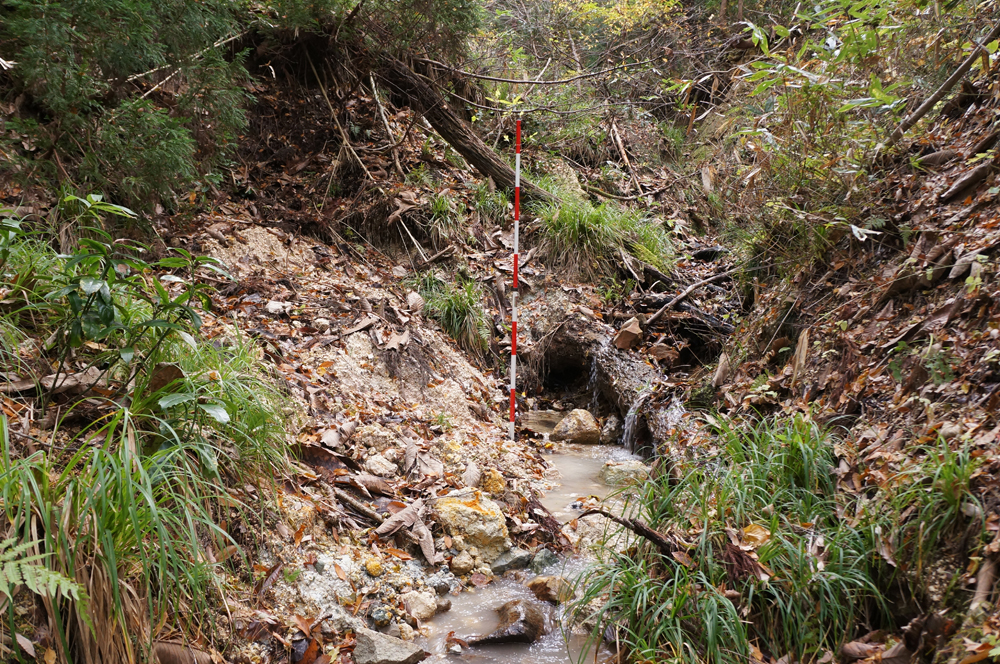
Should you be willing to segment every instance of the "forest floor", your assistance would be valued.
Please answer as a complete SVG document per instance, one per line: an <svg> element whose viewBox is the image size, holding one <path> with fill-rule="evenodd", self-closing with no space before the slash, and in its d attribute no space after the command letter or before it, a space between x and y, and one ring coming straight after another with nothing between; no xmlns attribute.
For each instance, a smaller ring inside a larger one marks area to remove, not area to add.
<svg viewBox="0 0 1000 664"><path fill-rule="evenodd" d="M293 462L273 486L244 487L269 505L244 551L253 567L226 578L218 631L194 641L199 657L240 662L290 661L296 664L349 660L359 630L375 625L408 641L441 606L435 586L445 583L448 592L490 584L505 572L490 564L511 551L571 553L599 540L599 516L559 525L538 501L557 479L542 453L550 443L520 428L517 442L506 441L508 337L495 333L490 347L463 348L423 312L423 273L460 275L485 294L487 328L503 330L508 315L511 236L506 201L490 209L492 189L407 109L388 109L388 136L375 98L361 94L346 103L351 134L370 138L342 146L323 92L294 84L262 87L231 181L192 196L185 211L153 219L163 245L221 259L233 279L216 282L204 329L209 339L238 333L254 341L261 362L284 389ZM836 489L842 518L904 487L921 486L941 501L898 505L901 523L930 503L954 522L939 533L934 559L911 562L925 536L876 535L877 556L903 578L908 591L887 621L843 638L842 660L907 661L915 654L969 664L986 659L1000 630L1000 621L990 605L1000 544L1000 421L1000 293L995 277L999 227L997 169L977 156L994 148L995 97L957 118L944 118L909 148L912 158L939 155L918 169L911 160L884 165L878 205L866 213L879 224L825 220L832 230L821 253L785 279L769 266L747 267L743 247L732 244L700 163L636 169L644 194L623 186L614 196L672 222L676 256L668 273L624 257L613 285L563 278L533 251L538 235L529 221L523 233L522 324L526 371L520 411L587 409L592 391L585 372L547 378L544 363L559 358L543 342L561 328L576 325L608 340L635 318L642 333L618 349L657 378L648 388L639 440L655 449L654 477L720 456L718 430L775 415L804 415L835 430ZM527 147L524 163L563 180L571 190L600 203L597 174ZM56 205L43 192L4 189L25 214L42 214ZM445 563L471 550L471 566L451 573ZM787 653L754 651L758 661L788 662ZM23 433L42 440L49 434L28 418ZM957 456L958 478L937 473ZM5 410L23 417L24 409L5 395ZM679 403L687 410L665 422L660 416ZM721 167L727 157L717 152L706 161ZM667 311L649 325L647 319L667 303ZM721 148L707 136L700 147Z"/></svg>

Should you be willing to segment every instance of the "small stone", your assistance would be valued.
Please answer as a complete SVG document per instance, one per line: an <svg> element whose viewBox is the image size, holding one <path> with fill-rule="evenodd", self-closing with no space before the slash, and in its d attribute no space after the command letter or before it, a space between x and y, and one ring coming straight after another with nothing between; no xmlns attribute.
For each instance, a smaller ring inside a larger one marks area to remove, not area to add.
<svg viewBox="0 0 1000 664"><path fill-rule="evenodd" d="M391 272L394 277L401 279L406 277L408 272L407 272L406 268L400 265L396 265L398 266L393 267Z"/></svg>
<svg viewBox="0 0 1000 664"><path fill-rule="evenodd" d="M614 414L610 414L606 419L601 429L600 438L600 443L604 445L613 445L618 443L621 439L624 432L623 423L620 417Z"/></svg>
<svg viewBox="0 0 1000 664"><path fill-rule="evenodd" d="M406 296L407 307L412 312L418 312L422 311L425 303L424 299L417 293L411 290Z"/></svg>
<svg viewBox="0 0 1000 664"><path fill-rule="evenodd" d="M527 567L533 559L533 553L519 548L513 548L502 554L492 563L490 568L494 575L499 576L510 570L523 569Z"/></svg>
<svg viewBox="0 0 1000 664"><path fill-rule="evenodd" d="M409 624L405 623L399 623L400 638L404 641L413 641L415 637L415 631Z"/></svg>
<svg viewBox="0 0 1000 664"><path fill-rule="evenodd" d="M638 319L633 317L627 321L615 335L613 339L613 343L618 349L625 350L631 349L642 337L642 330Z"/></svg>
<svg viewBox="0 0 1000 664"><path fill-rule="evenodd" d="M288 313L294 305L291 303L272 300L265 305L265 308L268 313L276 316Z"/></svg>
<svg viewBox="0 0 1000 664"><path fill-rule="evenodd" d="M568 601L573 598L573 588L562 576L539 576L528 582L528 587L540 601L551 602L557 604Z"/></svg>
<svg viewBox="0 0 1000 664"><path fill-rule="evenodd" d="M600 477L603 482L610 486L621 486L638 484L649 478L649 468L639 460L626 460L624 461L609 461L604 464L600 472Z"/></svg>
<svg viewBox="0 0 1000 664"><path fill-rule="evenodd" d="M381 562L375 558L369 558L365 564L366 572L371 576L376 577L380 576L385 572Z"/></svg>
<svg viewBox="0 0 1000 664"><path fill-rule="evenodd" d="M378 627L388 627L392 621L392 614L389 609L389 608L384 605L379 605L371 610L369 616L374 624Z"/></svg>
<svg viewBox="0 0 1000 664"><path fill-rule="evenodd" d="M460 553L451 560L450 564L450 568L453 573L459 576L463 576L471 572L475 566L475 560L468 550L465 550Z"/></svg>
<svg viewBox="0 0 1000 664"><path fill-rule="evenodd" d="M580 444L599 444L601 431L593 415L584 409L574 409L560 421L551 434L550 439L554 441L563 441Z"/></svg>
<svg viewBox="0 0 1000 664"><path fill-rule="evenodd" d="M428 583L435 591L439 595L445 595L451 591L451 583L446 579L442 577L438 577L434 578L429 578Z"/></svg>
<svg viewBox="0 0 1000 664"><path fill-rule="evenodd" d="M379 454L376 453L368 457L365 462L365 467L368 472L374 475L382 477L393 477L398 474L398 467Z"/></svg>
<svg viewBox="0 0 1000 664"><path fill-rule="evenodd" d="M353 657L356 664L416 664L430 655L421 648L405 641L406 633L402 624L400 630L403 640L367 629L359 629L356 634L357 642L353 652ZM412 630L407 628L412 641Z"/></svg>
<svg viewBox="0 0 1000 664"><path fill-rule="evenodd" d="M494 496L502 496L507 488L505 477L497 470L491 467L483 475L480 483L483 489L488 493Z"/></svg>
<svg viewBox="0 0 1000 664"><path fill-rule="evenodd" d="M531 561L530 566L530 570L536 574L540 574L546 569L559 563L559 559L554 553L547 549L543 548L537 551Z"/></svg>
<svg viewBox="0 0 1000 664"><path fill-rule="evenodd" d="M404 602L409 614L421 622L427 621L435 615L437 611L437 597L435 593L424 591L412 591L399 596Z"/></svg>
<svg viewBox="0 0 1000 664"><path fill-rule="evenodd" d="M488 635L469 639L469 644L533 643L547 631L546 613L542 605L533 601L518 599L506 603L496 610L500 618L498 627Z"/></svg>
<svg viewBox="0 0 1000 664"><path fill-rule="evenodd" d="M317 318L313 320L313 324L312 326L322 333L328 331L332 324L330 320L325 318Z"/></svg>
<svg viewBox="0 0 1000 664"><path fill-rule="evenodd" d="M949 440L958 436L962 433L962 427L959 423L949 422L942 425L938 432L939 436L946 440Z"/></svg>
<svg viewBox="0 0 1000 664"><path fill-rule="evenodd" d="M436 613L441 613L446 612L451 610L452 604L451 599L444 597L438 597L436 601Z"/></svg>

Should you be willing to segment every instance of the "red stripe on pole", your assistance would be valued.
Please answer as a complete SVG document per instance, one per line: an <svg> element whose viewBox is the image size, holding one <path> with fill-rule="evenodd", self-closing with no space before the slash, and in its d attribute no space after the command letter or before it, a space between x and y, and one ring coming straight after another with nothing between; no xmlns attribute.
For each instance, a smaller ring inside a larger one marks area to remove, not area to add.
<svg viewBox="0 0 1000 664"><path fill-rule="evenodd" d="M519 154L521 150L521 121L517 119L516 124L516 146L515 144L516 152Z"/></svg>
<svg viewBox="0 0 1000 664"><path fill-rule="evenodd" d="M520 187L515 187L514 208L514 215L515 221L519 220L520 194Z"/></svg>
<svg viewBox="0 0 1000 664"><path fill-rule="evenodd" d="M511 340L512 346L511 355L516 357L517 332L517 322L513 320L512 325L512 331Z"/></svg>
<svg viewBox="0 0 1000 664"><path fill-rule="evenodd" d="M518 270L519 254L515 253L513 256L513 288L516 289L518 288Z"/></svg>
<svg viewBox="0 0 1000 664"><path fill-rule="evenodd" d="M510 391L510 422L515 422L515 389L511 388Z"/></svg>

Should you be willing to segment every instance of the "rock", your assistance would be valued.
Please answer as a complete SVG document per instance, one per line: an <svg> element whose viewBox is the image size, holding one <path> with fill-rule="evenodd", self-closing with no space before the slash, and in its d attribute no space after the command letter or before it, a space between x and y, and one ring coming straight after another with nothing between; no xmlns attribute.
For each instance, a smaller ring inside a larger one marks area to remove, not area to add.
<svg viewBox="0 0 1000 664"><path fill-rule="evenodd" d="M494 496L502 496L507 488L505 477L497 470L490 467L482 476L480 484L486 492Z"/></svg>
<svg viewBox="0 0 1000 664"><path fill-rule="evenodd" d="M406 294L406 300L408 309L413 312L418 312L422 311L425 303L424 299L417 292L412 291Z"/></svg>
<svg viewBox="0 0 1000 664"><path fill-rule="evenodd" d="M528 582L528 587L540 601L551 602L557 604L571 600L574 595L572 586L562 576L539 576Z"/></svg>
<svg viewBox="0 0 1000 664"><path fill-rule="evenodd" d="M354 434L353 439L356 443L366 448L373 448L380 453L398 446L400 442L396 434L382 425L372 423L357 428Z"/></svg>
<svg viewBox="0 0 1000 664"><path fill-rule="evenodd" d="M394 277L401 279L405 278L407 275L407 270L403 265L398 265L393 267L391 272Z"/></svg>
<svg viewBox="0 0 1000 664"><path fill-rule="evenodd" d="M368 574L373 577L379 577L385 572L382 564L377 558L371 557L365 563L365 569Z"/></svg>
<svg viewBox="0 0 1000 664"><path fill-rule="evenodd" d="M692 258L696 260L709 262L717 259L721 256L729 253L727 248L720 246L711 246L695 250L692 254Z"/></svg>
<svg viewBox="0 0 1000 664"><path fill-rule="evenodd" d="M365 467L369 473L382 477L392 477L398 474L398 467L379 454L375 454L366 458Z"/></svg>
<svg viewBox="0 0 1000 664"><path fill-rule="evenodd" d="M563 413L551 410L532 410L523 414L522 419L522 428L526 429L539 434L551 434L554 429L563 418Z"/></svg>
<svg viewBox="0 0 1000 664"><path fill-rule="evenodd" d="M529 566L531 571L537 574L541 574L546 569L559 563L559 559L554 553L547 549L542 548L536 552Z"/></svg>
<svg viewBox="0 0 1000 664"><path fill-rule="evenodd" d="M638 319L633 317L627 321L615 335L613 341L616 348L623 350L630 350L642 337L642 330Z"/></svg>
<svg viewBox="0 0 1000 664"><path fill-rule="evenodd" d="M595 419L588 411L581 409L574 409L555 427L550 437L551 440L582 444L599 444L601 432Z"/></svg>
<svg viewBox="0 0 1000 664"><path fill-rule="evenodd" d="M266 303L265 308L269 314L277 316L288 313L293 307L293 303L272 300Z"/></svg>
<svg viewBox="0 0 1000 664"><path fill-rule="evenodd" d="M469 545L478 547L485 562L492 562L504 551L510 548L504 514L497 503L487 498L479 491L457 491L438 499L433 507L438 521L452 537L461 536Z"/></svg>
<svg viewBox="0 0 1000 664"><path fill-rule="evenodd" d="M392 621L392 614L387 606L383 605L378 605L370 611L369 616L376 626L380 627L388 627Z"/></svg>
<svg viewBox="0 0 1000 664"><path fill-rule="evenodd" d="M471 572L475 566L475 560L468 550L465 550L460 553L450 561L450 569L455 575L462 576Z"/></svg>
<svg viewBox="0 0 1000 664"><path fill-rule="evenodd" d="M330 320L326 318L317 318L313 320L313 325L318 331L322 333L328 331L332 324Z"/></svg>
<svg viewBox="0 0 1000 664"><path fill-rule="evenodd" d="M423 622L428 620L434 616L437 612L437 597L434 592L424 591L410 591L399 596L404 602L409 614L419 621Z"/></svg>
<svg viewBox="0 0 1000 664"><path fill-rule="evenodd" d="M400 638L405 641L413 641L415 637L415 630L408 624L406 622L398 624L398 629L400 633Z"/></svg>
<svg viewBox="0 0 1000 664"><path fill-rule="evenodd" d="M468 640L471 645L511 643L533 643L542 635L547 632L546 613L541 604L528 600L517 599L508 602L497 609L500 620L499 625L494 631L487 635L479 637L473 637Z"/></svg>
<svg viewBox="0 0 1000 664"><path fill-rule="evenodd" d="M452 604L451 600L445 597L437 597L436 602L436 613L441 613L446 612L451 610Z"/></svg>
<svg viewBox="0 0 1000 664"><path fill-rule="evenodd" d="M359 629L356 634L357 642L353 652L354 664L416 664L430 655L421 648L402 640L367 629Z"/></svg>
<svg viewBox="0 0 1000 664"><path fill-rule="evenodd" d="M649 468L640 461L636 460L627 460L623 461L607 461L600 470L600 477L603 482L610 486L621 486L640 483L649 478Z"/></svg>
<svg viewBox="0 0 1000 664"><path fill-rule="evenodd" d="M618 443L622 438L624 431L623 423L620 417L614 414L610 414L605 420L600 433L600 443L606 445L613 445Z"/></svg>
<svg viewBox="0 0 1000 664"><path fill-rule="evenodd" d="M499 576L510 570L524 569L530 564L533 559L533 553L519 548L513 548L508 551L500 555L491 565L491 570L495 576Z"/></svg>
<svg viewBox="0 0 1000 664"><path fill-rule="evenodd" d="M455 581L454 576L443 570L427 578L426 583L439 595L445 595L451 591L453 582Z"/></svg>

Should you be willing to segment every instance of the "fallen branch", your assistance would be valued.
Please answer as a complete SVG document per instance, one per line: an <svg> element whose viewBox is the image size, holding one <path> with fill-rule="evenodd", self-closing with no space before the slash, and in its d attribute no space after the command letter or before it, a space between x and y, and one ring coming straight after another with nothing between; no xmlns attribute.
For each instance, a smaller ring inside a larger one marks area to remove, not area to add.
<svg viewBox="0 0 1000 664"><path fill-rule="evenodd" d="M887 140L885 147L891 147L901 139L905 133L910 128L933 108L936 103L956 84L963 78L982 53L986 52L985 45L990 43L1000 37L1000 23L997 23L988 35L979 42L968 57L943 84L912 113L904 119Z"/></svg>
<svg viewBox="0 0 1000 664"><path fill-rule="evenodd" d="M612 194L591 185L583 184L584 189L598 195L608 198L620 201L633 201L642 198L656 195L664 191L669 187L662 187L658 189L646 192L640 195L622 196Z"/></svg>
<svg viewBox="0 0 1000 664"><path fill-rule="evenodd" d="M655 544L664 555L671 556L678 548L675 543L671 542L667 537L638 520L620 517L598 508L593 508L582 513L579 518L594 514L599 514L620 525Z"/></svg>
<svg viewBox="0 0 1000 664"><path fill-rule="evenodd" d="M651 325L660 318L662 317L665 312L679 303L697 289L708 284L722 279L738 272L744 268L733 268L733 269L717 274L709 278L694 283L664 305L650 317L646 321L647 326Z"/></svg>

